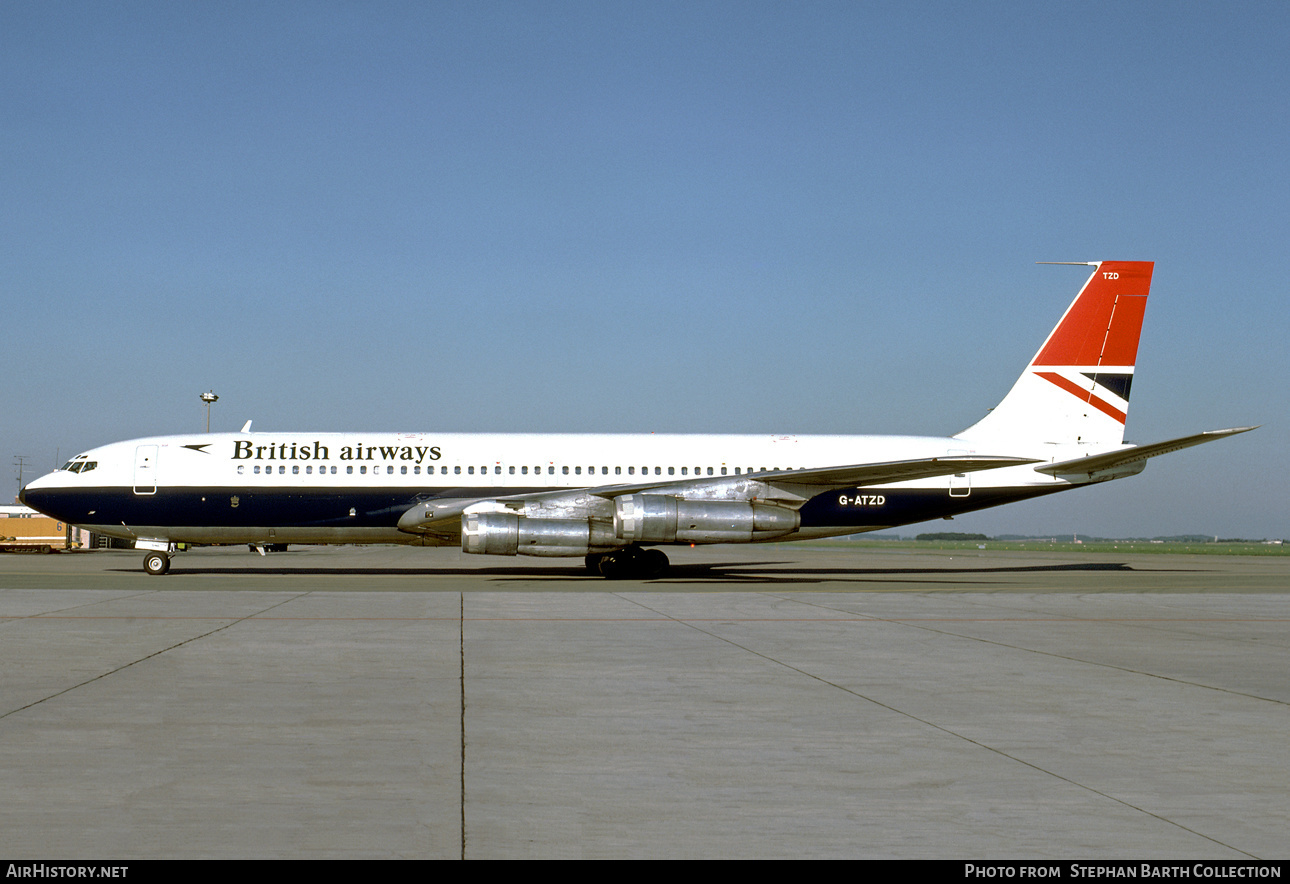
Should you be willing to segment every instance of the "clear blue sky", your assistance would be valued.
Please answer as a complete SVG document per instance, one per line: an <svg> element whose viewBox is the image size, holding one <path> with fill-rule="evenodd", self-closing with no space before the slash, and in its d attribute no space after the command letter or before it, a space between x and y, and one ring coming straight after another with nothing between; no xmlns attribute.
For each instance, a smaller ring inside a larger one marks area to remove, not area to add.
<svg viewBox="0 0 1290 884"><path fill-rule="evenodd" d="M0 6L0 281L7 373L0 391L0 456L27 455L38 473L82 449L118 439L202 429L201 391L217 391L212 428L276 430L649 431L951 434L972 423L1003 395L1085 278L1084 269L1035 266L1041 260L1149 259L1158 262L1133 391L1128 437L1144 443L1209 428L1262 423L1259 432L1159 459L1130 481L955 520L955 530L1290 536L1290 482L1286 477L1290 199L1290 3L598 2L10 3Z"/></svg>

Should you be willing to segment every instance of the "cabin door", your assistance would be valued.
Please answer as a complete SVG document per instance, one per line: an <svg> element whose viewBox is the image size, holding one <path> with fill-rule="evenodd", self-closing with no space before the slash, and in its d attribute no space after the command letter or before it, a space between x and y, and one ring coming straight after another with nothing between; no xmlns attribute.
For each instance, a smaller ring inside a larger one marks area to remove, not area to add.
<svg viewBox="0 0 1290 884"><path fill-rule="evenodd" d="M133 492L138 495L148 495L155 494L157 487L156 475L158 451L158 445L141 445L136 448Z"/></svg>

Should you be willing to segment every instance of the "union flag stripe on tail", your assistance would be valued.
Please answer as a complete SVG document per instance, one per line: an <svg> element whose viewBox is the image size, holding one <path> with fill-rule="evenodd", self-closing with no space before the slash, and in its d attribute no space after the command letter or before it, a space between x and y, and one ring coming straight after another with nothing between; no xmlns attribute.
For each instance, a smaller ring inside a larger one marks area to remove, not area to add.
<svg viewBox="0 0 1290 884"><path fill-rule="evenodd" d="M1122 442L1139 340L1154 262L1107 261L1094 264L1096 268L1007 396L992 412L958 438L988 440L1007 439L1058 444L1118 444Z"/></svg>

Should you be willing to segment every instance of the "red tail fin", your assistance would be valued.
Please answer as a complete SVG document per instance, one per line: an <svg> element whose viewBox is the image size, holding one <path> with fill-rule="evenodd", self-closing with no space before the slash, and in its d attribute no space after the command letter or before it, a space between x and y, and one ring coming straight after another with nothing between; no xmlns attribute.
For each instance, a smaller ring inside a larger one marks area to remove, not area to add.
<svg viewBox="0 0 1290 884"><path fill-rule="evenodd" d="M1101 262L1008 395L989 415L959 436L970 439L1007 439L1021 442L1119 444L1122 440L1140 333L1153 270L1153 262L1106 262Z"/></svg>
<svg viewBox="0 0 1290 884"><path fill-rule="evenodd" d="M1153 270L1154 262L1102 262L1033 360L1032 366L1076 365L1081 366L1134 366L1140 333Z"/></svg>

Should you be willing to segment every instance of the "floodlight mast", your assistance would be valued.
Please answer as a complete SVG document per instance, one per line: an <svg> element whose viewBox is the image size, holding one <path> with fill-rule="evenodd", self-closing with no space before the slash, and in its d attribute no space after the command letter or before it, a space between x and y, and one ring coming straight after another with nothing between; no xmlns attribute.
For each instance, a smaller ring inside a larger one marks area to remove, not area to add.
<svg viewBox="0 0 1290 884"><path fill-rule="evenodd" d="M19 495L15 495L15 502L17 501L23 486L24 466L31 456L14 454L14 465L18 467L18 489Z"/></svg>
<svg viewBox="0 0 1290 884"><path fill-rule="evenodd" d="M218 395L214 394L213 390L206 393L200 394L199 398L206 405L206 432L210 433L210 406L220 399Z"/></svg>

